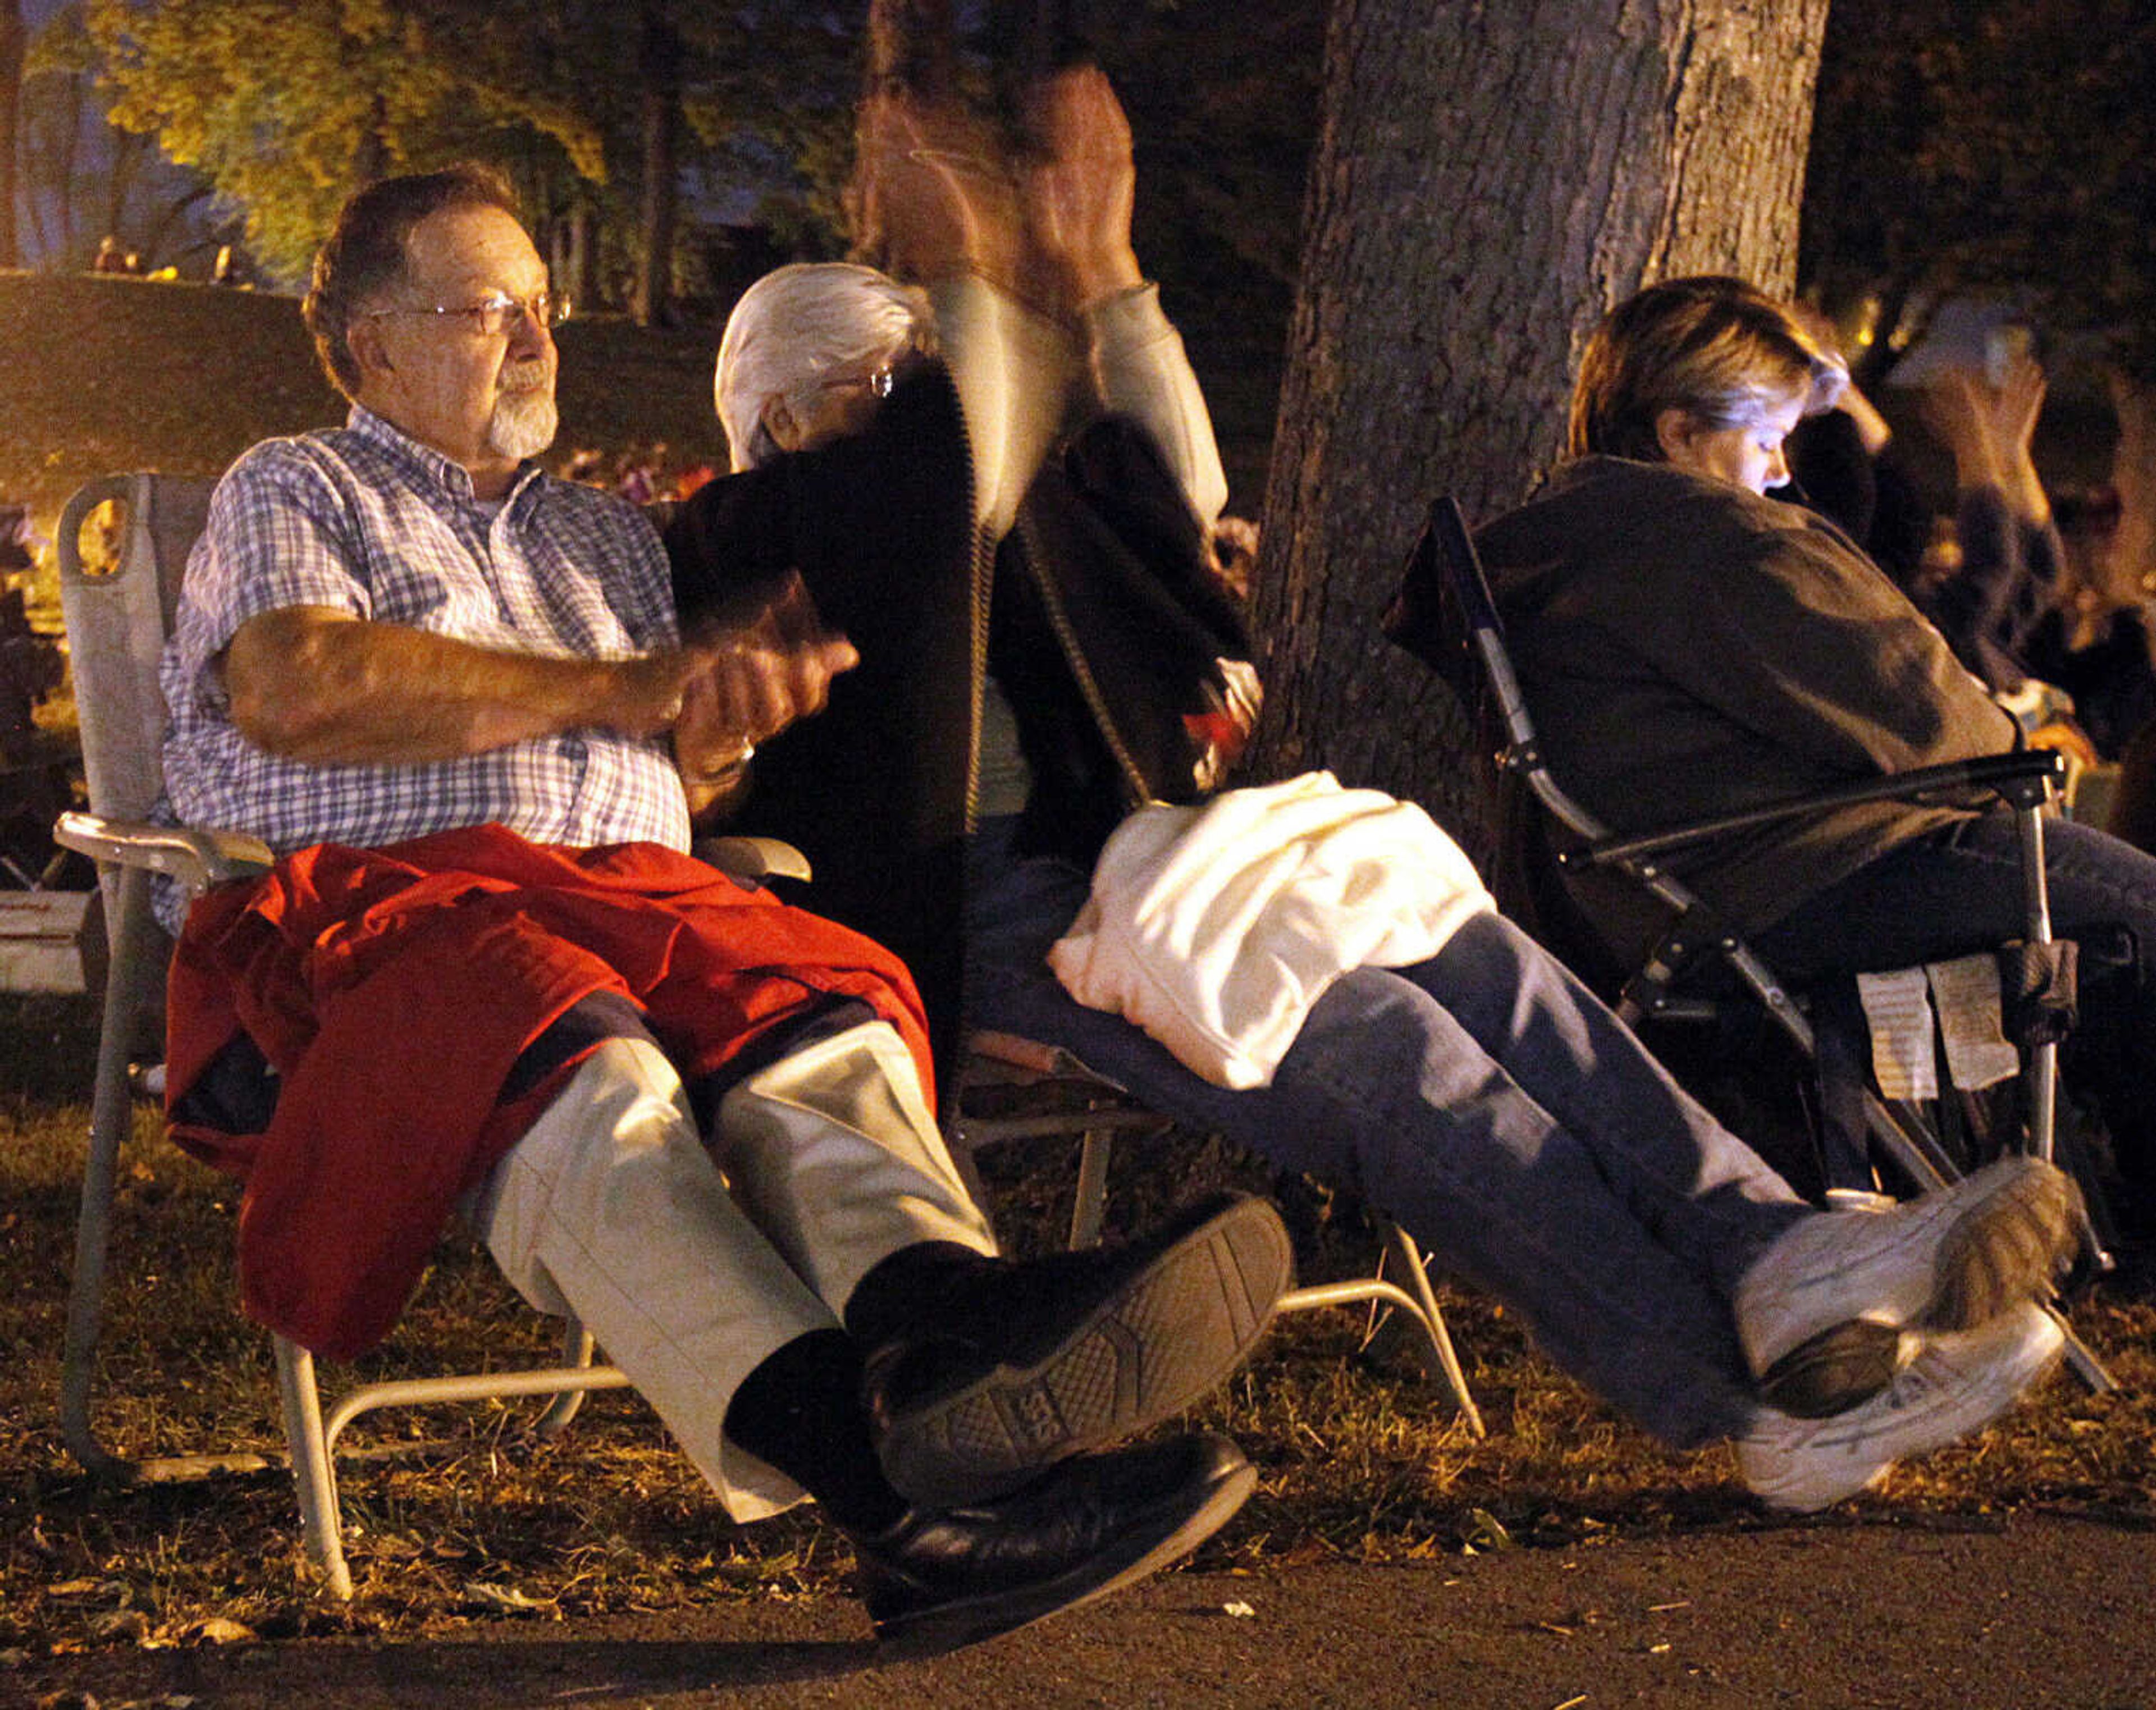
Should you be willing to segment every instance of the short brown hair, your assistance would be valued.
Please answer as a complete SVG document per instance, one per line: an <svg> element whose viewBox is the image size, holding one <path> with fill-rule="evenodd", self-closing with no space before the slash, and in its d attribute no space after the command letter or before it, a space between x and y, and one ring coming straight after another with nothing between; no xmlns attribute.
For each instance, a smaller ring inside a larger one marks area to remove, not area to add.
<svg viewBox="0 0 2156 1710"><path fill-rule="evenodd" d="M480 162L465 162L434 172L381 179L354 193L342 207L331 234L316 254L302 313L328 378L348 399L355 396L361 377L346 336L362 306L405 275L406 245L413 229L433 213L455 206L491 206L521 218L514 193L499 172Z"/></svg>
<svg viewBox="0 0 2156 1710"><path fill-rule="evenodd" d="M1703 275L1666 281L1642 290L1608 315L1588 341L1573 390L1568 428L1568 454L1603 454L1648 461L1663 460L1656 422L1666 409L1678 408L1714 428L1748 425L1765 410L1794 397L1807 414L1829 408L1847 382L1847 369L1836 355L1816 344L1784 306L1738 278Z"/></svg>

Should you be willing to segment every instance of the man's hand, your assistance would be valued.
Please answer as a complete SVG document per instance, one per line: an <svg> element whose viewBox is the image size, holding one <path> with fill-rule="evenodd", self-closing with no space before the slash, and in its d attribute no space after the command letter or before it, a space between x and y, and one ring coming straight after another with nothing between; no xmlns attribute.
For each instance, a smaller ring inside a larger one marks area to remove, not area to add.
<svg viewBox="0 0 2156 1710"><path fill-rule="evenodd" d="M1034 84L1026 95L1025 126L1036 153L1022 164L1019 177L1021 218L1029 244L1029 270L1050 281L1060 311L1074 316L1110 295L1143 283L1130 234L1136 182L1130 126L1109 80L1097 66L1081 64Z"/></svg>
<svg viewBox="0 0 2156 1710"><path fill-rule="evenodd" d="M750 752L798 719L819 712L827 701L831 679L859 664L859 654L845 638L825 628L800 577L790 574L775 590L764 592L743 609L721 615L690 639L683 655L693 665L673 730L675 758L688 786L716 786L734 782Z"/></svg>

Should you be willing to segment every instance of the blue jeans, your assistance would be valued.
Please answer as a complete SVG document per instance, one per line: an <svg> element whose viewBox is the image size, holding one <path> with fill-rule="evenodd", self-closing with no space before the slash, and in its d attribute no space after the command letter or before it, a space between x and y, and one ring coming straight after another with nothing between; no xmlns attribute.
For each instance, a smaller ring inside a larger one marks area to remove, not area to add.
<svg viewBox="0 0 2156 1710"><path fill-rule="evenodd" d="M1987 949L2024 934L2018 837L2010 814L1996 811L1902 846L1807 899L1772 928L1753 936L1754 947L1784 978L1801 983L1828 975L1900 968ZM2102 1111L2122 1163L2138 1185L2156 1180L2156 1093L2148 1070L2156 1061L2156 857L2085 824L2054 820L2046 825L2046 865L2054 935L2083 943L2080 1022L2062 1053L2068 1079L2087 1086Z"/></svg>
<svg viewBox="0 0 2156 1710"><path fill-rule="evenodd" d="M1346 1185L1434 1252L1439 1263L1524 1316L1548 1356L1658 1437L1684 1448L1744 1432L1759 1411L1727 1302L1737 1281L1766 1246L1810 1210L1766 1164L1686 1095L1611 1013L1512 925L1491 912L1474 917L1430 961L1401 970L1358 969L1337 980L1315 1007L1268 1088L1235 1092L1205 1082L1133 1025L1072 1000L1045 966L1045 953L1086 900L1088 875L1065 861L1014 859L1006 821L984 826L969 856L965 973L970 1022L1060 1045L1178 1122L1220 1133L1281 1166Z"/></svg>

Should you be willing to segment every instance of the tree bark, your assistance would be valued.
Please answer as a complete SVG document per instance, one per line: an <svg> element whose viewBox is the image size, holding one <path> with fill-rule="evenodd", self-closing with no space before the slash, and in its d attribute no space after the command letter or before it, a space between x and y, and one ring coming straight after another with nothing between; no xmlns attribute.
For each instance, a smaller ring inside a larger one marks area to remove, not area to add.
<svg viewBox="0 0 2156 1710"><path fill-rule="evenodd" d="M1647 281L1691 272L1734 272L1783 290L1794 276L1799 198L1826 0L1577 0L1506 7L1435 0L1335 0L1327 36L1326 86L1304 212L1304 252L1269 480L1255 607L1270 701L1256 764L1267 776L1321 767L1423 802L1478 852L1487 828L1460 759L1466 736L1452 698L1425 670L1383 641L1377 625L1432 496L1455 494L1476 522L1519 501L1561 449L1572 366L1588 332L1609 308Z"/></svg>
<svg viewBox="0 0 2156 1710"><path fill-rule="evenodd" d="M23 69L28 44L28 33L19 0L0 0L0 267L18 267L21 258L17 219L18 168Z"/></svg>

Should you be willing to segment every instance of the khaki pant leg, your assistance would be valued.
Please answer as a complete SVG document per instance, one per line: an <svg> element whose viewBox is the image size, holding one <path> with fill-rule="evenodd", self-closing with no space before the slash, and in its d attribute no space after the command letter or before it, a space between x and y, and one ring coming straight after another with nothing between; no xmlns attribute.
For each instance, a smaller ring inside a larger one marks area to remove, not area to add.
<svg viewBox="0 0 2156 1710"><path fill-rule="evenodd" d="M720 1104L715 1145L718 1161L742 1205L832 1312L841 1315L855 1285L879 1261L906 1246L928 1241L953 1242L988 1255L996 1250L985 1217L970 1199L922 1097L913 1059L891 1026L873 1021L816 1042L736 1085Z"/></svg>
<svg viewBox="0 0 2156 1710"><path fill-rule="evenodd" d="M778 1348L835 1320L729 1191L696 1132L678 1076L657 1047L644 1039L606 1041L578 1067L559 1095L493 1171L473 1206L473 1220L507 1279L542 1312L573 1312L654 1409L737 1521L775 1512L802 1499L793 1482L725 1439L721 1424L741 1379Z"/></svg>

